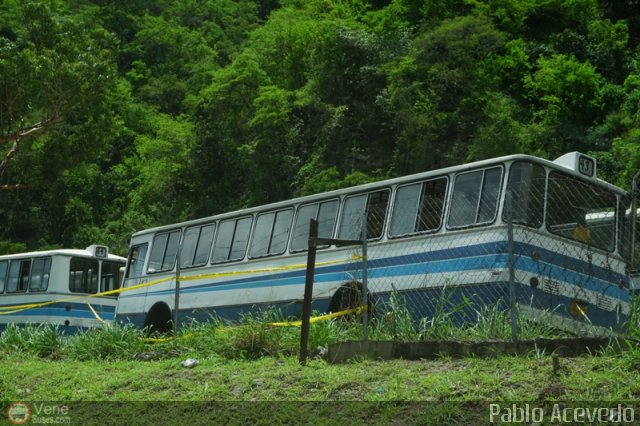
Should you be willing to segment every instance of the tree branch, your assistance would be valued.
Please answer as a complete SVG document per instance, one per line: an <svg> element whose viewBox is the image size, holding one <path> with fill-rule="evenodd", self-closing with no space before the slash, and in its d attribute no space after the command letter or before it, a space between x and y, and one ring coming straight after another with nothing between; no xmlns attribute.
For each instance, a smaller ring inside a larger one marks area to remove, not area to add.
<svg viewBox="0 0 640 426"><path fill-rule="evenodd" d="M23 128L14 133L5 135L0 135L0 143L11 141L14 141L37 136L44 132L54 125L62 121L61 117L56 111L56 114L50 118L47 119L26 128Z"/></svg>
<svg viewBox="0 0 640 426"><path fill-rule="evenodd" d="M21 184L8 184L6 185L0 185L0 191L8 191L13 190L24 189L29 187L29 185Z"/></svg>
<svg viewBox="0 0 640 426"><path fill-rule="evenodd" d="M54 115L47 119L33 125L27 128L23 128L12 134L6 135L0 135L0 144L6 142L13 141L13 144L11 148L5 155L3 159L0 163L0 177L3 176L11 160L19 150L22 140L26 138L33 138L43 133L54 125L62 121L61 114L56 110Z"/></svg>

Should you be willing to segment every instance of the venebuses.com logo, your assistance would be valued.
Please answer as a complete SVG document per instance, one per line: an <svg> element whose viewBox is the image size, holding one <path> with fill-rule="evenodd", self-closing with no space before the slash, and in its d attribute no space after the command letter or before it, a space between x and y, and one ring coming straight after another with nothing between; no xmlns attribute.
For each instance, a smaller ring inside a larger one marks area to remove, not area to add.
<svg viewBox="0 0 640 426"><path fill-rule="evenodd" d="M24 402L14 402L8 407L7 412L7 416L9 421L13 424L21 425L22 424L26 424L29 420L31 416L31 412L30 408L28 404Z"/></svg>
<svg viewBox="0 0 640 426"><path fill-rule="evenodd" d="M11 403L8 408L6 414L10 423L15 425L34 424L71 424L70 410L69 406L55 403L37 402L33 402L29 403L20 401Z"/></svg>

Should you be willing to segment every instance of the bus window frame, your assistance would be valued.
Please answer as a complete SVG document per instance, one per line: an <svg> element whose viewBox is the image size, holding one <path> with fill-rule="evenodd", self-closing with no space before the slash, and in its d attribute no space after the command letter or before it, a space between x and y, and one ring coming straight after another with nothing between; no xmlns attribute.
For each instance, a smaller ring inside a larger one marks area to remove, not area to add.
<svg viewBox="0 0 640 426"><path fill-rule="evenodd" d="M0 264L4 264L5 266L4 274L0 275L0 281L2 285L0 288L0 294L6 293L5 292L7 282L9 267L9 260L2 260L4 261L0 261Z"/></svg>
<svg viewBox="0 0 640 426"><path fill-rule="evenodd" d="M185 228L182 234L182 239L180 242L180 269L189 269L207 266L208 265L213 251L213 247L217 233L218 227L218 221L213 221L211 222L185 227ZM213 226L213 231L206 258L203 263L194 263L202 237L202 229L209 226ZM191 261L190 265L183 265L183 251L187 233L190 229L198 229L198 235Z"/></svg>
<svg viewBox="0 0 640 426"><path fill-rule="evenodd" d="M29 287L28 292L47 292L50 281L51 275L51 269L53 262L52 256L44 256L42 257L36 257L32 259L29 282ZM48 269L46 267L43 271L42 279L44 279L45 272L47 276L46 282L46 286L37 289L33 289L32 287L34 272L34 265L39 260L45 261L46 266L46 260L48 260Z"/></svg>
<svg viewBox="0 0 640 426"><path fill-rule="evenodd" d="M228 218L217 221L217 224L208 263L210 265L216 265L234 262L239 262L244 260L247 256L250 241L251 241L253 229L255 225L255 215L250 214ZM217 240L222 223L228 222L233 220L235 223L233 235L231 240L226 259L222 260L214 260L213 256ZM244 220L245 219L250 219L249 229L249 233L244 250L244 256L237 258L230 258L231 254L233 251L233 245L239 221Z"/></svg>
<svg viewBox="0 0 640 426"><path fill-rule="evenodd" d="M180 249L183 232L182 228L177 228L154 234L151 243L151 247L148 256L149 256L146 273L150 275L169 272L173 271L175 269L177 261L177 255ZM151 257L155 244L156 237L157 238L165 235L167 238L162 253L162 257L159 270L149 270L151 263ZM176 245L177 248L172 263L166 268L164 268L170 241L173 234L177 233L178 237Z"/></svg>
<svg viewBox="0 0 640 426"><path fill-rule="evenodd" d="M505 163L498 163L490 166L461 171L454 174L452 181L450 190L447 198L446 225L446 230L455 230L468 229L478 227L489 226L495 224L499 216L504 197L505 173ZM480 185L480 190L476 205L475 221L478 219L484 186L486 171L499 168L501 172L496 199L496 205L492 219L487 221L461 225L450 225L450 220L453 209L453 198L455 193L457 177L464 175L481 171L483 172L482 181Z"/></svg>
<svg viewBox="0 0 640 426"><path fill-rule="evenodd" d="M286 253L288 248L290 238L291 238L294 220L296 211L293 205L279 209L260 212L256 214L253 220L253 224L246 250L246 257L252 260L282 255ZM258 222L260 217L269 214L274 214L273 220L269 234L269 241L267 247L267 253L258 255L252 255L251 250L253 245L256 232L258 229ZM291 214L289 221L288 233L282 251L274 253L269 252L274 237L274 233L279 213L286 212L289 211Z"/></svg>
<svg viewBox="0 0 640 426"><path fill-rule="evenodd" d="M308 250L308 246L303 248L294 249L292 246L294 240L295 234L294 230L296 229L295 225L297 224L299 210L304 207L315 205L317 205L317 208L315 216L315 220L318 220L318 216L320 212L320 208L322 204L332 202L337 202L337 207L334 214L332 232L330 236L319 236L319 237L332 239L336 234L339 215L341 211L341 197L333 197L331 198L309 202L297 205L293 219L290 238L288 246L290 253L300 253ZM331 246L328 245L317 246L317 249L325 249ZM309 224L306 224L308 232ZM307 242L309 233L307 232Z"/></svg>
<svg viewBox="0 0 640 426"><path fill-rule="evenodd" d="M30 278L31 272L32 258L23 258L21 259L13 259L9 261L9 266L7 272L7 276L6 293L16 294L27 293L29 288ZM15 261L19 266L17 280L15 290L9 290L8 286L8 282L11 276L11 268ZM26 286L22 290L22 283L24 279L25 275L23 269L23 265L28 262L28 266L29 270L27 275L26 273L27 281Z"/></svg>
<svg viewBox="0 0 640 426"><path fill-rule="evenodd" d="M393 193L392 188L388 186L385 186L380 188L372 189L366 191L347 194L342 198L338 214L338 221L334 232L337 239L342 239L340 233L344 219L344 213L348 199L364 195L366 195L365 209L367 222L367 241L373 242L382 240L385 236L388 228L387 224L390 214L389 213ZM369 232L369 216L370 212L369 207L369 203L371 195L380 192L387 192L387 196L384 219L381 225L381 231L379 236L375 237L370 237ZM361 235L358 235L357 238L346 238L349 239L361 239Z"/></svg>
<svg viewBox="0 0 640 426"><path fill-rule="evenodd" d="M446 217L448 212L447 207L447 202L451 188L450 184L451 180L447 174L426 179L418 180L401 184L396 186L393 191L393 198L390 209L390 213L388 221L387 232L387 238L392 239L396 239L412 237L422 235L434 234L443 229ZM438 181L436 180L445 180L444 196L442 200L442 209L440 217L439 226L434 229L423 231L417 231L395 235L391 235L391 230L397 199L398 190L404 187L419 184L421 185L420 196L418 203L415 220L417 221L420 215L420 211L423 192L424 184L428 182Z"/></svg>

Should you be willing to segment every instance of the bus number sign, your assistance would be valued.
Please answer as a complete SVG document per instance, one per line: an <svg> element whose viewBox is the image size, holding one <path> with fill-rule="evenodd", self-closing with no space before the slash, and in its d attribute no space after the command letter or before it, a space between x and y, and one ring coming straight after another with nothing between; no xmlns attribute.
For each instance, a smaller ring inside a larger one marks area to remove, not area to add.
<svg viewBox="0 0 640 426"><path fill-rule="evenodd" d="M594 159L584 156L580 156L578 160L578 169L580 173L586 176L590 177L594 176L595 167L595 163Z"/></svg>

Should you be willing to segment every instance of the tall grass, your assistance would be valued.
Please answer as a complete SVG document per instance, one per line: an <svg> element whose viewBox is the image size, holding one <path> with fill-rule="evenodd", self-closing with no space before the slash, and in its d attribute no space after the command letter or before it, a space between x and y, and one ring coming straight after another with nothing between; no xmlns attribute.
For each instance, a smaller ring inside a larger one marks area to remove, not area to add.
<svg viewBox="0 0 640 426"><path fill-rule="evenodd" d="M144 351L145 343L142 338L142 332L131 325L120 325L114 324L100 328L83 331L69 339L65 354L71 358L79 360L109 360L125 358Z"/></svg>
<svg viewBox="0 0 640 426"><path fill-rule="evenodd" d="M0 336L0 354L28 354L37 356L80 360L157 359L181 357L219 357L229 359L253 359L266 356L294 355L300 352L300 326L273 326L289 320L274 308L245 314L235 323L212 318L207 323L185 322L177 336L167 336L161 339L147 339L144 333L130 325L112 325L66 337L59 328L47 325L20 327L8 326ZM512 338L510 312L503 303L476 306L470 297L455 298L446 288L437 301L432 316L425 318L416 318L406 302L405 296L394 287L387 301L376 307L377 315L371 318L369 333L370 339L381 340L414 341L423 339L436 340L483 340ZM359 316L348 316L312 323L310 327L309 346L311 356L324 351L330 343L362 339L362 325ZM529 321L518 314L518 338L556 337L559 333L544 322ZM640 304L636 302L630 320L630 331L639 337Z"/></svg>
<svg viewBox="0 0 640 426"><path fill-rule="evenodd" d="M64 342L62 333L58 327L47 324L33 325L27 325L22 328L10 323L0 335L0 352L8 353L17 352L31 354L41 357L57 358L61 355L63 348Z"/></svg>

